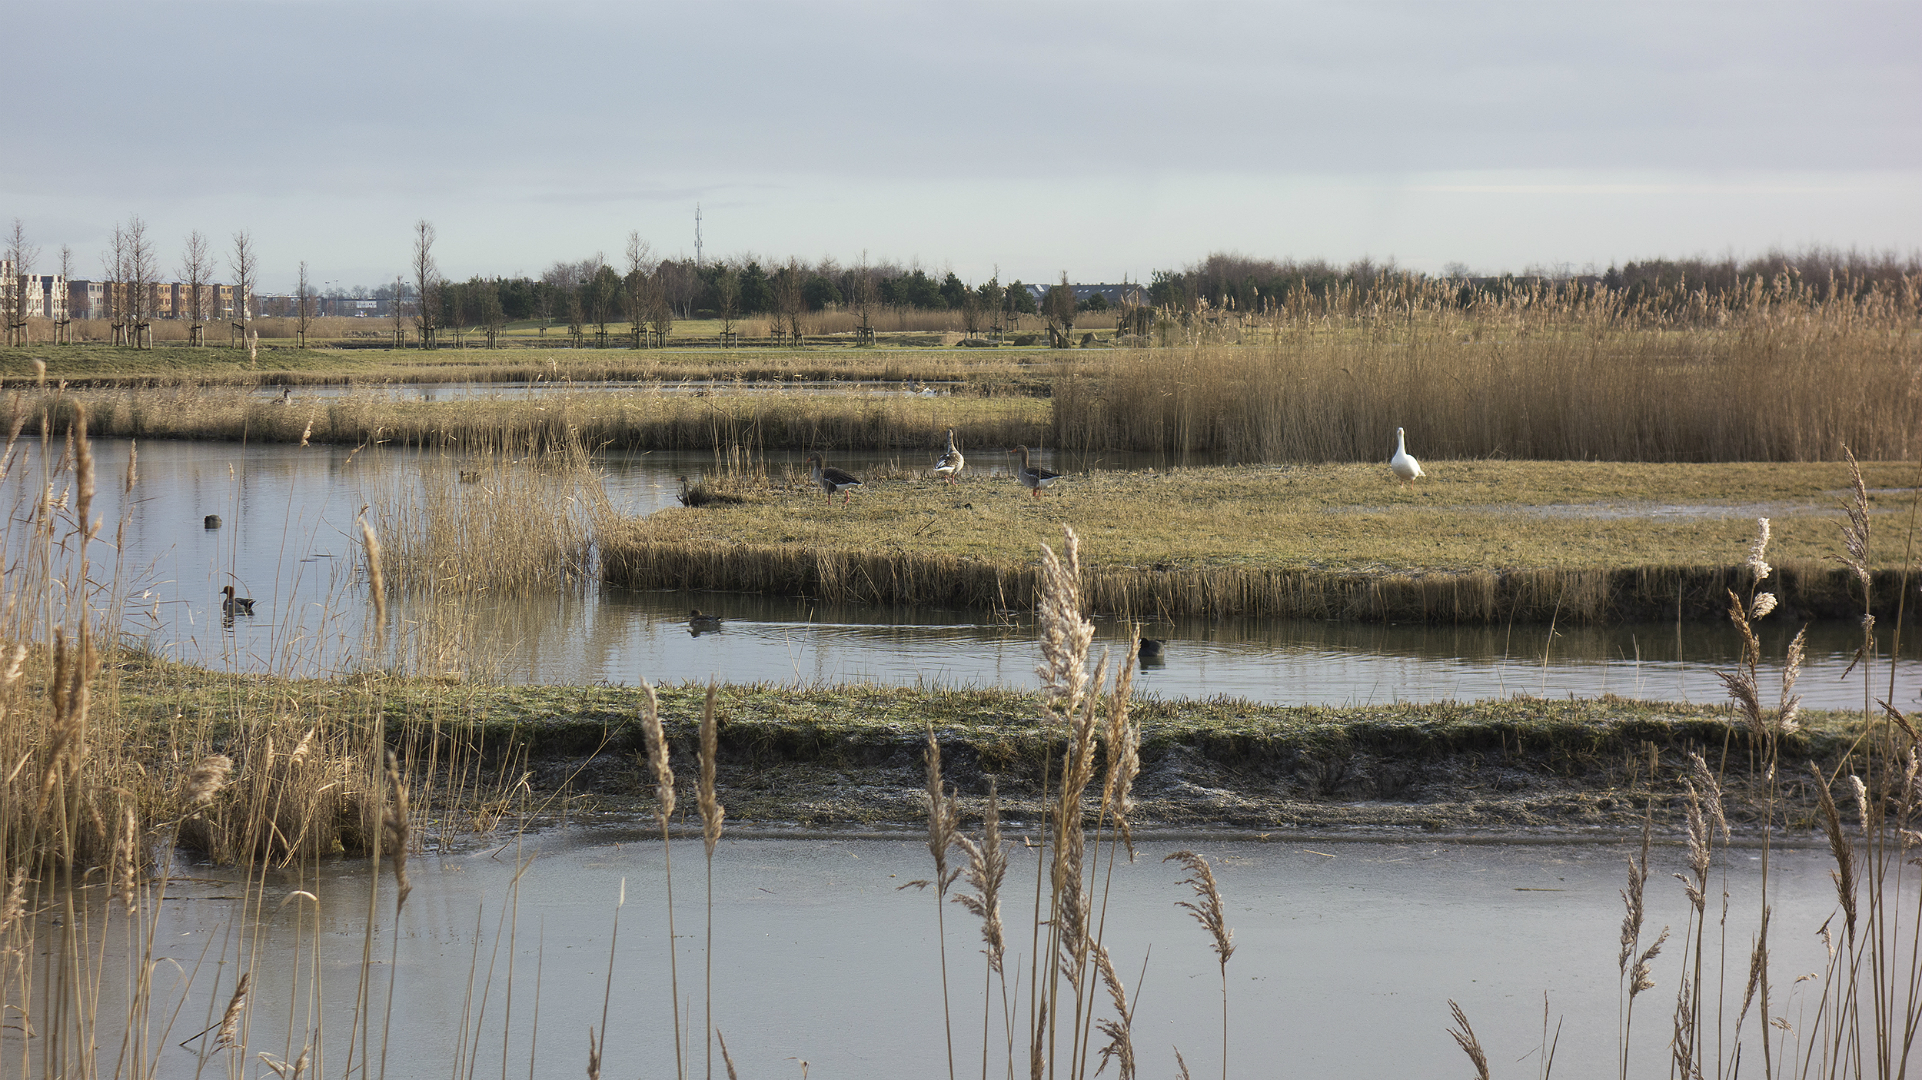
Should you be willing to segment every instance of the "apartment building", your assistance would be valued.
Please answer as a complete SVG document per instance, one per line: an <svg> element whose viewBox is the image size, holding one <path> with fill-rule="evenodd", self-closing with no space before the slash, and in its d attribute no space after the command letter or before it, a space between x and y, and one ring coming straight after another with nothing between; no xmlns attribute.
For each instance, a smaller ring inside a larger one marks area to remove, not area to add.
<svg viewBox="0 0 1922 1080"><path fill-rule="evenodd" d="M24 293L26 318L47 318L58 320L65 318L67 307L65 279L60 275L18 275L12 260L0 260L0 310L10 314L15 310L16 298Z"/></svg>

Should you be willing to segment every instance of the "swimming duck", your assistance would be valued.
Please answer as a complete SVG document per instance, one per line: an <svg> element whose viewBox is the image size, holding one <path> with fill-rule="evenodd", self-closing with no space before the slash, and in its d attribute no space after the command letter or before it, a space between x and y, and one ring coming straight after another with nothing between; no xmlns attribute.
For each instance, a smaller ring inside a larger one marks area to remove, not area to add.
<svg viewBox="0 0 1922 1080"><path fill-rule="evenodd" d="M1029 450L1024 445L1008 452L1012 454L1019 454L1022 463L1016 473L1021 483L1030 489L1034 497L1039 498L1042 489L1051 485L1060 478L1060 474L1041 466L1030 465Z"/></svg>
<svg viewBox="0 0 1922 1080"><path fill-rule="evenodd" d="M1397 427L1397 449L1390 461L1391 470L1404 482L1424 475L1418 461L1406 452L1404 429Z"/></svg>
<svg viewBox="0 0 1922 1080"><path fill-rule="evenodd" d="M851 474L837 468L825 467L821 455L812 453L807 459L811 466L811 476L814 482L823 488L830 496L835 493L844 493L844 506L852 499L846 490L861 485L861 481Z"/></svg>
<svg viewBox="0 0 1922 1080"><path fill-rule="evenodd" d="M953 429L949 428L947 432L947 446L945 452L939 456L932 471L933 475L946 479L951 483L955 482L955 477L964 466L966 460L955 444Z"/></svg>
<svg viewBox="0 0 1922 1080"><path fill-rule="evenodd" d="M703 632L718 631L721 627L721 620L719 616L711 614L704 614L698 609L692 609L688 622L691 634L697 636Z"/></svg>
<svg viewBox="0 0 1922 1080"><path fill-rule="evenodd" d="M223 613L229 617L240 615L253 616L255 599L236 596L236 589L230 585L224 587Z"/></svg>
<svg viewBox="0 0 1922 1080"><path fill-rule="evenodd" d="M1141 638L1139 642L1138 656L1145 660L1154 660L1162 658L1164 653L1165 640Z"/></svg>

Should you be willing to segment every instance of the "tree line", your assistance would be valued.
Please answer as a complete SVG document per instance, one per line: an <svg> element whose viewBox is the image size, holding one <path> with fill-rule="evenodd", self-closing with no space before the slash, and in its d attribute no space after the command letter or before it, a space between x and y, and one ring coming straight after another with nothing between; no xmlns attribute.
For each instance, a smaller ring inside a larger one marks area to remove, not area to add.
<svg viewBox="0 0 1922 1080"><path fill-rule="evenodd" d="M1291 293L1323 300L1340 293L1367 295L1394 284L1444 282L1454 286L1463 305L1491 297L1499 299L1548 284L1584 286L1592 291L1616 293L1630 306L1681 303L1698 294L1715 301L1753 290L1765 295L1809 287L1862 298L1878 288L1896 288L1922 274L1922 256L1811 247L1794 253L1775 250L1748 260L1693 258L1632 261L1600 271L1592 267L1578 272L1570 266L1530 267L1519 274L1478 275L1461 263L1449 264L1440 275L1431 275L1364 258L1342 266L1322 260L1272 260L1218 252L1179 270L1155 271L1147 290L1153 307L1186 311L1208 307L1260 312L1285 303Z"/></svg>

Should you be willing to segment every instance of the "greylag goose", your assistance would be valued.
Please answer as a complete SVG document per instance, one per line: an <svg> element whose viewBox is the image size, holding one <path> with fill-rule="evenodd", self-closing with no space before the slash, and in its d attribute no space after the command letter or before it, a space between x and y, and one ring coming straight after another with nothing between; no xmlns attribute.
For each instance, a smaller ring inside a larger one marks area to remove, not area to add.
<svg viewBox="0 0 1922 1080"><path fill-rule="evenodd" d="M224 587L223 613L229 617L240 615L253 616L255 599L236 596L236 589L230 585Z"/></svg>
<svg viewBox="0 0 1922 1080"><path fill-rule="evenodd" d="M1390 461L1391 468L1400 480L1405 481L1424 476L1418 460L1406 452L1404 429L1397 427L1397 449Z"/></svg>
<svg viewBox="0 0 1922 1080"><path fill-rule="evenodd" d="M1060 478L1060 474L1041 466L1030 464L1030 451L1023 445L1008 453L1020 455L1021 464L1017 472L1018 478L1022 484L1030 489L1034 497L1039 498L1042 489L1051 485Z"/></svg>
<svg viewBox="0 0 1922 1080"><path fill-rule="evenodd" d="M811 467L811 477L827 494L844 493L844 506L852 499L847 489L861 485L861 481L851 474L837 468L825 467L821 455L812 453L807 459Z"/></svg>
<svg viewBox="0 0 1922 1080"><path fill-rule="evenodd" d="M947 444L945 452L938 458L932 471L933 475L946 479L951 483L955 483L955 477L965 465L964 457L955 444L953 428L948 428L947 433Z"/></svg>

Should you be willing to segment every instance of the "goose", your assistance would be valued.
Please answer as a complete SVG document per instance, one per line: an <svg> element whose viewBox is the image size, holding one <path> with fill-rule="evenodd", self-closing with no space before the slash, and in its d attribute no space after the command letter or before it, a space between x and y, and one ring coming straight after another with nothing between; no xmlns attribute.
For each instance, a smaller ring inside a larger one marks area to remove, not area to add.
<svg viewBox="0 0 1922 1080"><path fill-rule="evenodd" d="M844 506L851 500L851 495L846 490L861 485L861 481L851 474L837 468L825 467L821 455L812 453L807 459L811 467L811 478L829 494L844 493Z"/></svg>
<svg viewBox="0 0 1922 1080"><path fill-rule="evenodd" d="M945 452L938 457L932 473L954 484L956 476L964 466L965 462L964 456L955 445L953 428L948 428L947 433L947 446Z"/></svg>
<svg viewBox="0 0 1922 1080"><path fill-rule="evenodd" d="M688 620L691 635L697 636L703 632L718 631L721 627L721 620L719 616L711 614L704 614L698 609L693 609Z"/></svg>
<svg viewBox="0 0 1922 1080"><path fill-rule="evenodd" d="M230 618L237 615L253 616L255 599L236 596L236 589L230 585L224 587L223 614Z"/></svg>
<svg viewBox="0 0 1922 1080"><path fill-rule="evenodd" d="M1397 449L1389 463L1392 470L1401 480L1406 481L1425 476L1418 461L1406 452L1404 429L1397 427Z"/></svg>
<svg viewBox="0 0 1922 1080"><path fill-rule="evenodd" d="M1019 454L1021 458L1021 464L1017 472L1018 478L1022 484L1030 489L1035 498L1039 498L1042 489L1051 485L1060 478L1060 474L1041 466L1030 464L1028 447L1020 446L1008 453Z"/></svg>

